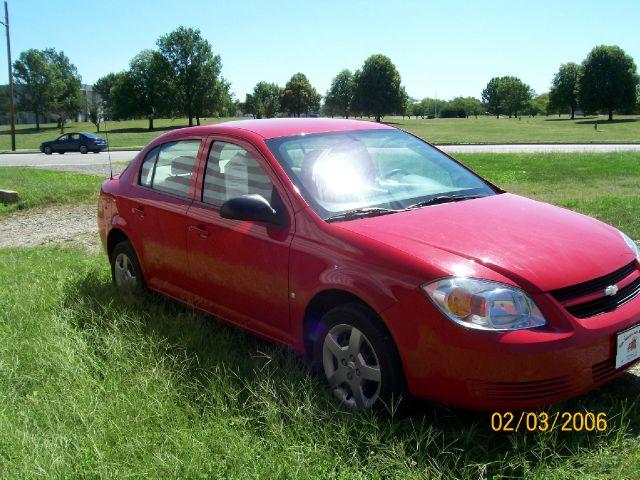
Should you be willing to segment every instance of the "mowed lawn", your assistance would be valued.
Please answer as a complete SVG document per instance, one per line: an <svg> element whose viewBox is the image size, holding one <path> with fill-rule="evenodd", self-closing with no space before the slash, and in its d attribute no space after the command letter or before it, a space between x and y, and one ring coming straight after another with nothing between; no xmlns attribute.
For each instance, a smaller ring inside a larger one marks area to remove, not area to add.
<svg viewBox="0 0 640 480"><path fill-rule="evenodd" d="M77 249L48 248L0 250L0 401L0 476L4 478L52 477L247 478L556 478L585 479L640 478L640 378L629 374L581 398L550 407L545 410L606 412L609 427L603 432L492 433L489 414L472 414L425 403L407 418L379 418L368 412L350 412L339 409L319 378L312 377L290 352L228 327L211 318L164 299L149 297L132 306L123 305L112 287L106 259ZM635 217L640 210L640 154L460 155L461 160L503 188L598 216L640 240L640 225ZM44 204L35 199L27 208L39 208ZM101 179L87 176L96 187Z"/></svg>
<svg viewBox="0 0 640 480"><path fill-rule="evenodd" d="M412 119L390 116L383 119L387 123L409 131L431 142L439 144L452 143L598 143L632 142L640 144L640 116L621 116L609 123L604 116L577 117L572 121L568 117L546 116L514 118L485 116L465 119ZM110 145L115 148L140 148L159 135L169 130L188 126L185 118L155 120L155 130L147 130L147 120L110 121L106 124ZM54 139L60 134L55 124L44 124L38 132L33 125L17 125L16 149L38 149L41 142ZM66 125L66 131L84 131L95 133L95 126L89 122L72 123ZM10 150L9 126L0 126L0 151ZM233 120L233 118L202 118L202 124L207 124ZM593 128L597 121L598 129Z"/></svg>
<svg viewBox="0 0 640 480"><path fill-rule="evenodd" d="M83 131L103 136L108 136L110 146L116 148L128 147L133 148L140 148L146 145L153 139L169 130L187 127L188 123L187 118L177 118L175 119L156 119L154 123L154 130L148 131L148 120L106 121L106 135L105 132L105 123L101 123L100 132L96 132L96 126L89 122L70 122L65 125L65 132ZM16 146L17 150L33 149L37 150L42 142L55 139L60 135L60 131L54 123L42 124L38 131L33 124L16 125ZM10 129L8 125L0 125L0 151L10 151L11 145ZM204 118L200 120L203 125L233 120L237 118Z"/></svg>
<svg viewBox="0 0 640 480"><path fill-rule="evenodd" d="M473 144L498 143L604 143L627 142L640 143L640 116L616 116L612 122L608 122L605 116L576 117L573 121L567 115L560 117L551 115L545 116L513 118L503 117L499 119L489 116L472 117L465 119L410 119L399 117L384 118L385 121L399 128L405 129L433 143L442 144L469 143ZM594 127L597 121L597 131Z"/></svg>
<svg viewBox="0 0 640 480"><path fill-rule="evenodd" d="M84 203L95 203L101 182L105 179L101 176L22 167L0 167L0 189L5 189L17 191L21 197L17 203L9 204L0 204L0 218L14 212L35 207L44 207L58 205Z"/></svg>

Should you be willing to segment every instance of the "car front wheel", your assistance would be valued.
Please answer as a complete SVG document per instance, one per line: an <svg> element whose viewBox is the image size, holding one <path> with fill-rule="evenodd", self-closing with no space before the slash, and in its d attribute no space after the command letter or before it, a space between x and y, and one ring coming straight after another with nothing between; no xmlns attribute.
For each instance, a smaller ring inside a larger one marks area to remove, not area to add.
<svg viewBox="0 0 640 480"><path fill-rule="evenodd" d="M53 151L51 146L45 146L44 149L44 153L47 155L51 155Z"/></svg>
<svg viewBox="0 0 640 480"><path fill-rule="evenodd" d="M111 268L113 281L119 291L125 299L130 301L136 299L145 290L145 283L137 256L130 242L128 241L122 241L115 246L111 254Z"/></svg>
<svg viewBox="0 0 640 480"><path fill-rule="evenodd" d="M88 149L87 146L83 145L81 145L79 149L80 153L82 154L86 154L88 153Z"/></svg>
<svg viewBox="0 0 640 480"><path fill-rule="evenodd" d="M400 407L406 406L408 398L401 363L393 340L374 313L364 306L355 303L335 307L322 317L315 347L314 357L318 369L322 371L335 397L346 407L352 409L385 408L390 412L395 412Z"/></svg>

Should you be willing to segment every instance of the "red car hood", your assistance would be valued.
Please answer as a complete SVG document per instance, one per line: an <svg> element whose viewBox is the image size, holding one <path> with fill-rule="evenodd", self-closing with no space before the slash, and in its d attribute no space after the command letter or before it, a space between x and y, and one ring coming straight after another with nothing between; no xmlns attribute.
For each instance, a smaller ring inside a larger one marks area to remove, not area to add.
<svg viewBox="0 0 640 480"><path fill-rule="evenodd" d="M475 261L511 279L525 288L546 291L579 283L608 274L632 261L635 256L616 229L593 218L559 207L506 193L493 196L452 203L436 205L400 213L338 223L336 225L376 240L414 256L428 263L433 252L432 247Z"/></svg>

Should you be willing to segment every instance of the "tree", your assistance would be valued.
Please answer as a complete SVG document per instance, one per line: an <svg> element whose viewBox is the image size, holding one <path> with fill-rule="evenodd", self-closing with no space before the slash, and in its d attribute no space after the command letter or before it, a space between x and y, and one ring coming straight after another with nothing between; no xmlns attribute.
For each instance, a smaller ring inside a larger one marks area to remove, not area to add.
<svg viewBox="0 0 640 480"><path fill-rule="evenodd" d="M429 118L434 118L438 117L440 113L446 104L447 103L443 100L427 97L421 100L421 105L420 109L422 118L426 117Z"/></svg>
<svg viewBox="0 0 640 480"><path fill-rule="evenodd" d="M401 86L401 77L395 66L387 56L376 54L365 60L363 67L354 74L354 102L361 112L374 115L378 123L385 114L395 113L402 111L406 96Z"/></svg>
<svg viewBox="0 0 640 480"><path fill-rule="evenodd" d="M549 114L550 110L549 99L549 93L544 93L539 95L532 99L529 103L528 111L529 115L534 116L540 114Z"/></svg>
<svg viewBox="0 0 640 480"><path fill-rule="evenodd" d="M86 99L86 104L85 106L88 112L89 119L95 126L98 133L100 130L100 123L102 119L103 113L103 102L101 98L94 92L88 95Z"/></svg>
<svg viewBox="0 0 640 480"><path fill-rule="evenodd" d="M589 54L582 64L582 70L579 80L579 91L578 95L579 103L586 111L604 110L608 112L609 121L613 120L613 110L632 107L636 100L636 87L638 83L638 77L635 62L620 47L602 45L594 48Z"/></svg>
<svg viewBox="0 0 640 480"><path fill-rule="evenodd" d="M44 53L55 72L53 86L54 92L51 104L51 111L57 115L57 122L61 132L64 133L64 125L68 119L79 112L84 102L81 93L82 84L80 75L78 74L77 69L63 52L58 52L54 49L45 49Z"/></svg>
<svg viewBox="0 0 640 480"><path fill-rule="evenodd" d="M116 76L110 91L111 114L114 120L121 120L133 118L139 115L139 100L134 81L130 72L119 72Z"/></svg>
<svg viewBox="0 0 640 480"><path fill-rule="evenodd" d="M502 104L501 91L499 90L499 86L501 79L500 77L493 77L482 92L481 96L488 112L495 115L498 119L501 113Z"/></svg>
<svg viewBox="0 0 640 480"><path fill-rule="evenodd" d="M282 90L276 83L260 82L255 85L252 93L246 95L245 110L256 118L270 118L275 117L280 110L281 106L280 104L281 100Z"/></svg>
<svg viewBox="0 0 640 480"><path fill-rule="evenodd" d="M143 50L131 60L129 73L134 93L134 104L133 113L144 116L148 119L148 130L154 130L154 119L170 112L173 95L173 84L171 80L172 69L170 64L159 52L150 50Z"/></svg>
<svg viewBox="0 0 640 480"><path fill-rule="evenodd" d="M203 112L206 103L215 92L221 68L221 60L219 55L214 55L210 43L202 37L198 29L181 27L162 37L157 42L160 52L171 65L176 88L176 98L182 112L188 116L189 126L193 125L194 115L198 118Z"/></svg>
<svg viewBox="0 0 640 480"><path fill-rule="evenodd" d="M495 114L498 119L501 113L507 113L510 117L514 115L516 116L524 110L525 110L533 96L533 91L530 86L521 81L519 78L512 76L504 76L502 77L495 77L491 79L482 93L482 98L488 112Z"/></svg>
<svg viewBox="0 0 640 480"><path fill-rule="evenodd" d="M309 111L319 109L321 96L311 84L303 73L295 73L287 83L283 91L281 100L282 106L286 112L298 117L303 113L308 113Z"/></svg>
<svg viewBox="0 0 640 480"><path fill-rule="evenodd" d="M571 115L571 119L575 119L575 113L578 103L578 80L580 73L580 66L572 62L561 65L559 70L554 76L549 94L549 101L551 104L551 108L559 110L563 109L569 109Z"/></svg>
<svg viewBox="0 0 640 480"><path fill-rule="evenodd" d="M112 108L111 89L116 82L118 77L122 73L110 73L96 80L93 86L93 90L99 94L102 99L103 105L103 113L107 115L112 115Z"/></svg>
<svg viewBox="0 0 640 480"><path fill-rule="evenodd" d="M476 98L472 97L456 97L445 104L440 113L440 116L446 118L467 118L471 115L477 116L483 112L482 102Z"/></svg>
<svg viewBox="0 0 640 480"><path fill-rule="evenodd" d="M15 81L19 95L19 106L21 110L34 112L36 121L36 129L40 130L40 119L44 117L49 111L54 97L55 75L56 73L54 67L42 50L30 49L21 53L18 60L13 64Z"/></svg>
<svg viewBox="0 0 640 480"><path fill-rule="evenodd" d="M334 78L328 91L325 98L325 104L329 106L330 109L339 113L346 118L349 117L353 103L354 93L354 79L353 75L348 69L344 69L337 74Z"/></svg>

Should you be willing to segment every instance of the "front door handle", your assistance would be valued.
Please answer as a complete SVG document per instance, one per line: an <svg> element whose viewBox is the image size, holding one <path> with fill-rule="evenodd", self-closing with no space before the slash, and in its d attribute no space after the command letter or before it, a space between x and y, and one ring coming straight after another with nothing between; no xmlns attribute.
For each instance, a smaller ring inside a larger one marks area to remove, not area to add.
<svg viewBox="0 0 640 480"><path fill-rule="evenodd" d="M204 239L208 238L210 234L208 230L205 228L193 225L190 225L188 228L189 231L191 231L195 232L198 236L200 238Z"/></svg>
<svg viewBox="0 0 640 480"><path fill-rule="evenodd" d="M146 216L142 207L133 207L131 210L131 212L137 215L138 215L139 218L142 219Z"/></svg>

